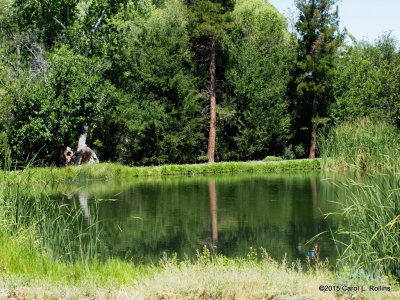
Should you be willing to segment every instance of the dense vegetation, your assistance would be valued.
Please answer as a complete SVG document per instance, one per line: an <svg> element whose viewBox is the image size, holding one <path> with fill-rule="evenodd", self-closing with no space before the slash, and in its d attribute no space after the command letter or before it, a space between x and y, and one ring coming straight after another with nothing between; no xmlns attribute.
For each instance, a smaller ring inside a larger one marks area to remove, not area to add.
<svg viewBox="0 0 400 300"><path fill-rule="evenodd" d="M400 189L398 168L384 174L377 174L369 175L364 182L346 182L345 187L347 194L344 202L340 204L342 213L348 224L337 233L336 238L340 241L346 240L346 247L341 256L349 263L365 271L372 271L375 275L379 272L383 272L396 278L400 278L400 260L398 248L400 233Z"/></svg>
<svg viewBox="0 0 400 300"><path fill-rule="evenodd" d="M282 170L320 167L320 160L238 163L242 160L274 160L322 156L326 167L390 170L383 175L376 174L366 185L359 184L340 205L353 231L342 230L343 241L336 232L337 243L347 243L343 256L349 264L365 270L383 268L385 274L398 277L399 189L398 171L400 114L400 52L397 40L386 33L374 42L352 40L346 43L345 31L341 31L334 0L297 0L298 16L294 33L288 32L286 19L265 0L87 0L47 1L0 0L0 163L7 168L12 160L19 168L33 161L43 167L54 163L60 148L67 145L75 148L84 125L89 127L88 142L102 160L122 163L59 169L47 168L1 173L0 206L0 251L0 271L6 274L10 268L18 276L39 276L41 280L67 278L65 285L85 284L84 276L93 274L94 290L106 282L105 275L113 268L116 287L132 282L144 271L145 289L160 281L163 288L177 278L196 278L195 282L180 280L175 295L188 291L200 297L228 295L233 288L221 291L226 283L241 280L221 279L217 286L207 280L205 290L212 290L212 294L203 294L193 286L199 284L197 276L208 280L213 269L222 275L250 269L259 272L255 282L262 282L278 273L291 276L298 282L305 281L319 273L310 273L306 279L292 269L256 259L230 261L220 257L169 263L165 266L135 267L119 261L100 262L90 259L97 255L97 242L95 225L85 228L83 217L76 208L45 201L47 197L27 184L69 179L81 176L95 178L171 174ZM227 163L186 165L215 160ZM70 253L78 253L80 258L68 257ZM152 167L126 167L121 164ZM149 272L156 280L146 279ZM69 217L59 217L61 210ZM324 278L332 280L323 269ZM174 277L166 276L172 269ZM63 261L53 264L53 258ZM263 296L277 295L274 291ZM71 224L80 225L70 230Z"/></svg>
<svg viewBox="0 0 400 300"><path fill-rule="evenodd" d="M335 1L297 1L299 17L296 27L298 34L288 32L285 18L271 5L261 0L215 1L185 1L177 0L155 1L106 1L34 1L0 0L0 137L2 157L7 152L22 164L32 157L47 164L54 162L54 156L62 145L74 148L84 125L89 125L89 143L103 161L110 160L132 165L150 165L170 163L193 163L205 161L252 160L272 155L289 158L313 156L318 128L329 122L337 124L348 118L368 116L399 126L399 81L400 56L396 40L386 34L374 44L356 41L345 45L343 32L339 31L339 17L334 7Z"/></svg>
<svg viewBox="0 0 400 300"><path fill-rule="evenodd" d="M368 118L358 118L354 120L342 122L341 124L331 128L327 127L320 140L319 146L325 167L330 168L351 168L363 170L370 169L375 170L396 169L399 164L400 150L400 133L394 125Z"/></svg>

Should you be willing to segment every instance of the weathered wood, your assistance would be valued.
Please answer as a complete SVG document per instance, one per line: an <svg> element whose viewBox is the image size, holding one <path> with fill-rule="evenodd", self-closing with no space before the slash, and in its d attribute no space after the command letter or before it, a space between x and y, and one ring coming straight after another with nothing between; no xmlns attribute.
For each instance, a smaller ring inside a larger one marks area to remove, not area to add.
<svg viewBox="0 0 400 300"><path fill-rule="evenodd" d="M88 163L90 164L99 162L99 160L96 154L92 149L85 145L85 146L80 149L80 150L75 152L72 158L72 162L71 160L72 165L80 165L84 163Z"/></svg>
<svg viewBox="0 0 400 300"><path fill-rule="evenodd" d="M89 127L85 126L83 132L80 136L78 142L78 147L72 158L71 163L73 165L80 165L83 163L96 163L100 162L95 152L90 148L86 145L87 134L88 128Z"/></svg>
<svg viewBox="0 0 400 300"><path fill-rule="evenodd" d="M70 164L74 153L73 152L71 148L67 146L68 147L63 147L63 145L58 153L57 160L57 166L62 167L66 166Z"/></svg>

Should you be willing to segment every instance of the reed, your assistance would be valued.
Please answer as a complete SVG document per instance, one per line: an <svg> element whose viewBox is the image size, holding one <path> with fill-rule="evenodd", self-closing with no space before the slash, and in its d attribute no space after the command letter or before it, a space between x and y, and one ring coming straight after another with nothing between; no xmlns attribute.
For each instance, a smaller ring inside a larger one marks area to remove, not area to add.
<svg viewBox="0 0 400 300"><path fill-rule="evenodd" d="M336 242L345 246L342 257L346 263L364 271L370 271L372 275L379 272L400 278L400 254L399 250L400 232L400 176L397 167L382 174L377 172L367 175L363 182L349 181L343 184L347 196L343 201L337 203L341 208L341 214L345 220L343 226L335 235Z"/></svg>
<svg viewBox="0 0 400 300"><path fill-rule="evenodd" d="M362 118L352 121L346 121L326 131L321 136L319 143L320 154L322 159L323 168L344 168L367 169L388 169L395 165L400 163L400 134L395 127L386 123L368 118Z"/></svg>
<svg viewBox="0 0 400 300"><path fill-rule="evenodd" d="M10 179L9 177L3 178L0 184L1 195L0 202L0 214L2 221L0 225L0 231L3 235L16 236L20 236L27 231L32 231L35 238L35 243L39 243L44 252L49 253L54 259L66 261L86 261L96 256L101 246L99 237L101 232L96 212L97 207L93 207L92 221L88 224L83 215L80 207L74 199L66 199L62 203L51 198L47 193L47 189L46 185L29 185L31 173L26 171L21 176Z"/></svg>

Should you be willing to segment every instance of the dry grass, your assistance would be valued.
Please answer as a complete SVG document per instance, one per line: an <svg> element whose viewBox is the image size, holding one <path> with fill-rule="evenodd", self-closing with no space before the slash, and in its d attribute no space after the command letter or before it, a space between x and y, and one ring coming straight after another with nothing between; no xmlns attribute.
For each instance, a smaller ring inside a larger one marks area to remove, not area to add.
<svg viewBox="0 0 400 300"><path fill-rule="evenodd" d="M150 275L144 275L138 278L133 284L110 287L106 285L95 285L89 282L82 282L76 285L58 285L54 282L36 281L28 283L23 281L20 277L15 280L6 279L7 284L0 285L0 299L132 299L136 300L153 299L168 299L172 300L189 299L257 299L295 300L316 299L400 299L400 292L377 292L337 294L333 292L319 292L319 286L333 284L333 275L321 263L321 267L313 267L306 271L300 271L297 266L290 266L267 259L260 261L255 261L244 259L229 259L219 256L210 260L200 259L194 262L186 261L164 260L161 269Z"/></svg>
<svg viewBox="0 0 400 300"><path fill-rule="evenodd" d="M392 286L395 292L372 292L361 294L339 294L319 291L319 285L351 284L352 275L341 274L337 275L328 270L327 263L317 261L304 266L299 263L290 265L284 260L279 263L273 260L263 251L250 250L247 258L229 258L214 254L207 247L193 260L178 261L175 257L162 259L158 265L136 265L116 259L106 261L68 264L53 260L49 256L35 252L35 247L24 247L17 251L8 251L4 244L0 248L0 299L150 299L168 299L172 300L187 299L277 299L285 300L316 299L400 299L399 286ZM385 286L390 285L386 278L374 279L373 283ZM12 262L16 260L1 260L4 256L12 256L18 260L18 269ZM368 278L359 280L356 284L367 286L372 282ZM17 248L19 242L10 239L7 243ZM31 257L31 252L35 253L36 260Z"/></svg>
<svg viewBox="0 0 400 300"><path fill-rule="evenodd" d="M163 270L151 279L145 279L139 287L142 294L148 299L272 299L276 297L285 295L290 296L301 295L317 299L335 299L334 294L323 294L317 289L322 282L329 282L331 275L326 269L313 272L303 273L268 259L260 263L236 260L229 260L223 257L219 257L208 263L199 262L195 264L188 262L177 264L171 261L164 264Z"/></svg>

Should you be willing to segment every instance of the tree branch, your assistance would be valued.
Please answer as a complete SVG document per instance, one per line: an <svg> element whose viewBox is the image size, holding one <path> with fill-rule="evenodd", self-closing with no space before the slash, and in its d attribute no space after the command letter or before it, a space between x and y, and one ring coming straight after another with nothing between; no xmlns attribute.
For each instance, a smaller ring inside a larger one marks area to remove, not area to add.
<svg viewBox="0 0 400 300"><path fill-rule="evenodd" d="M105 16L105 14L107 10L107 8L106 8L102 11L101 15L96 23L94 24L92 29L91 32L94 33L96 32L99 26L103 20Z"/></svg>
<svg viewBox="0 0 400 300"><path fill-rule="evenodd" d="M66 30L66 26L60 21L56 18L54 17L53 16L53 20L57 23L65 30Z"/></svg>

